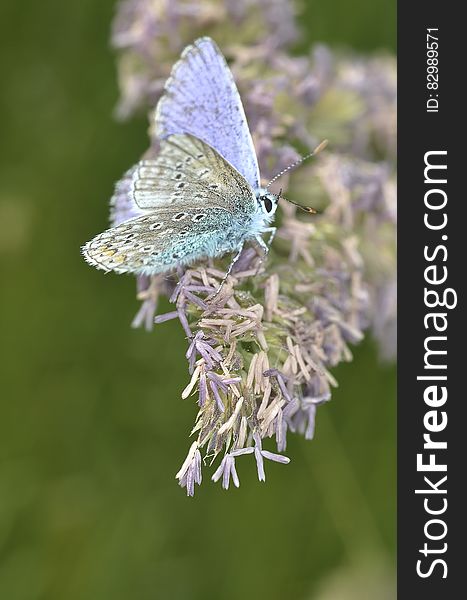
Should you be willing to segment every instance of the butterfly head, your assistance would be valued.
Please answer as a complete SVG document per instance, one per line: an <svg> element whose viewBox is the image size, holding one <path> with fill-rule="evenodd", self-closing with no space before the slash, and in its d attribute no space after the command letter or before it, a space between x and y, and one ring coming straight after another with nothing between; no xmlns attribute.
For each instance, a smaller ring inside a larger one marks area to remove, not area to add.
<svg viewBox="0 0 467 600"><path fill-rule="evenodd" d="M280 198L280 194L275 194L269 191L265 188L259 188L256 193L256 196L259 210L267 217L272 217L277 209L278 202Z"/></svg>

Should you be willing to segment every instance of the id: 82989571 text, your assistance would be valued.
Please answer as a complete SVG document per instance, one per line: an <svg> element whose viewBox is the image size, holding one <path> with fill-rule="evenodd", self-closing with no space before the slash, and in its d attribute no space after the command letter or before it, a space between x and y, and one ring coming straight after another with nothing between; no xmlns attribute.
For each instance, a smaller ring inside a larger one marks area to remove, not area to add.
<svg viewBox="0 0 467 600"><path fill-rule="evenodd" d="M438 56L439 52L438 28L427 28L426 33L426 87L428 94L426 105L426 112L433 113L437 113L439 109L439 96L438 92L439 86L439 60Z"/></svg>

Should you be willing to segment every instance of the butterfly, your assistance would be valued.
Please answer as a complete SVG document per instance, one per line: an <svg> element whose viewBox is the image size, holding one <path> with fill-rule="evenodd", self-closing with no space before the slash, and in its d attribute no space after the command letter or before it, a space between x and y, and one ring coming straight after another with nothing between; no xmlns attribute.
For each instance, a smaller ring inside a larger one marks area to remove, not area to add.
<svg viewBox="0 0 467 600"><path fill-rule="evenodd" d="M260 185L260 176L256 154L241 99L232 74L221 52L212 39L203 36L187 47L173 68L155 111L155 131L161 148L156 157L143 159L132 168L117 186L124 187L129 203L128 219L96 236L81 248L85 260L97 269L139 275L151 275L170 271L179 266L188 265L206 257L219 257L227 253L235 253L226 277L230 273L246 242L254 239L267 254L269 247L262 237L267 232L273 237L275 230L271 225L280 195L271 193Z"/></svg>

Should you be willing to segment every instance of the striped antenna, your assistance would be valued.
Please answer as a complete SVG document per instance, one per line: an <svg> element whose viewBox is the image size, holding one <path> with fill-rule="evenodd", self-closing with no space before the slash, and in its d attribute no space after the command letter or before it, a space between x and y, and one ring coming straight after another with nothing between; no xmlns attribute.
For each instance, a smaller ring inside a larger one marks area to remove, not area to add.
<svg viewBox="0 0 467 600"><path fill-rule="evenodd" d="M302 157L298 160L290 165L275 176L273 178L266 187L267 190L272 183L273 183L283 175L290 170L301 164L304 161L311 157L315 156L323 150L328 144L328 140L324 140L309 154ZM282 188L277 197L282 199L294 205L309 214L318 214L317 210L311 207L303 206L282 196Z"/></svg>
<svg viewBox="0 0 467 600"><path fill-rule="evenodd" d="M300 158L273 177L266 187L267 190L272 183L273 183L287 172L295 168L303 162L311 157L315 156L323 150L328 144L328 140L323 140L314 150L314 151Z"/></svg>

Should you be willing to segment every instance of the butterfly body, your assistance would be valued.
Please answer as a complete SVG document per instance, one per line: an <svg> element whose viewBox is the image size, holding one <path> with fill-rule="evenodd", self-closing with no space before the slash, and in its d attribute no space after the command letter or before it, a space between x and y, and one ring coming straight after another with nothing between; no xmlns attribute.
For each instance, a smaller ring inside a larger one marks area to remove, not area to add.
<svg viewBox="0 0 467 600"><path fill-rule="evenodd" d="M231 73L217 46L208 38L201 38L185 50L165 86L165 92L158 104L155 120L160 149L156 157L143 160L133 167L117 185L116 193L125 191L125 214L128 218L96 236L81 249L85 258L93 266L107 271L149 275L169 271L207 257L218 257L231 252L239 253L246 241L255 240L267 251L267 246L260 235L273 229L269 226L276 210L278 198L261 187L256 155L241 101Z"/></svg>

